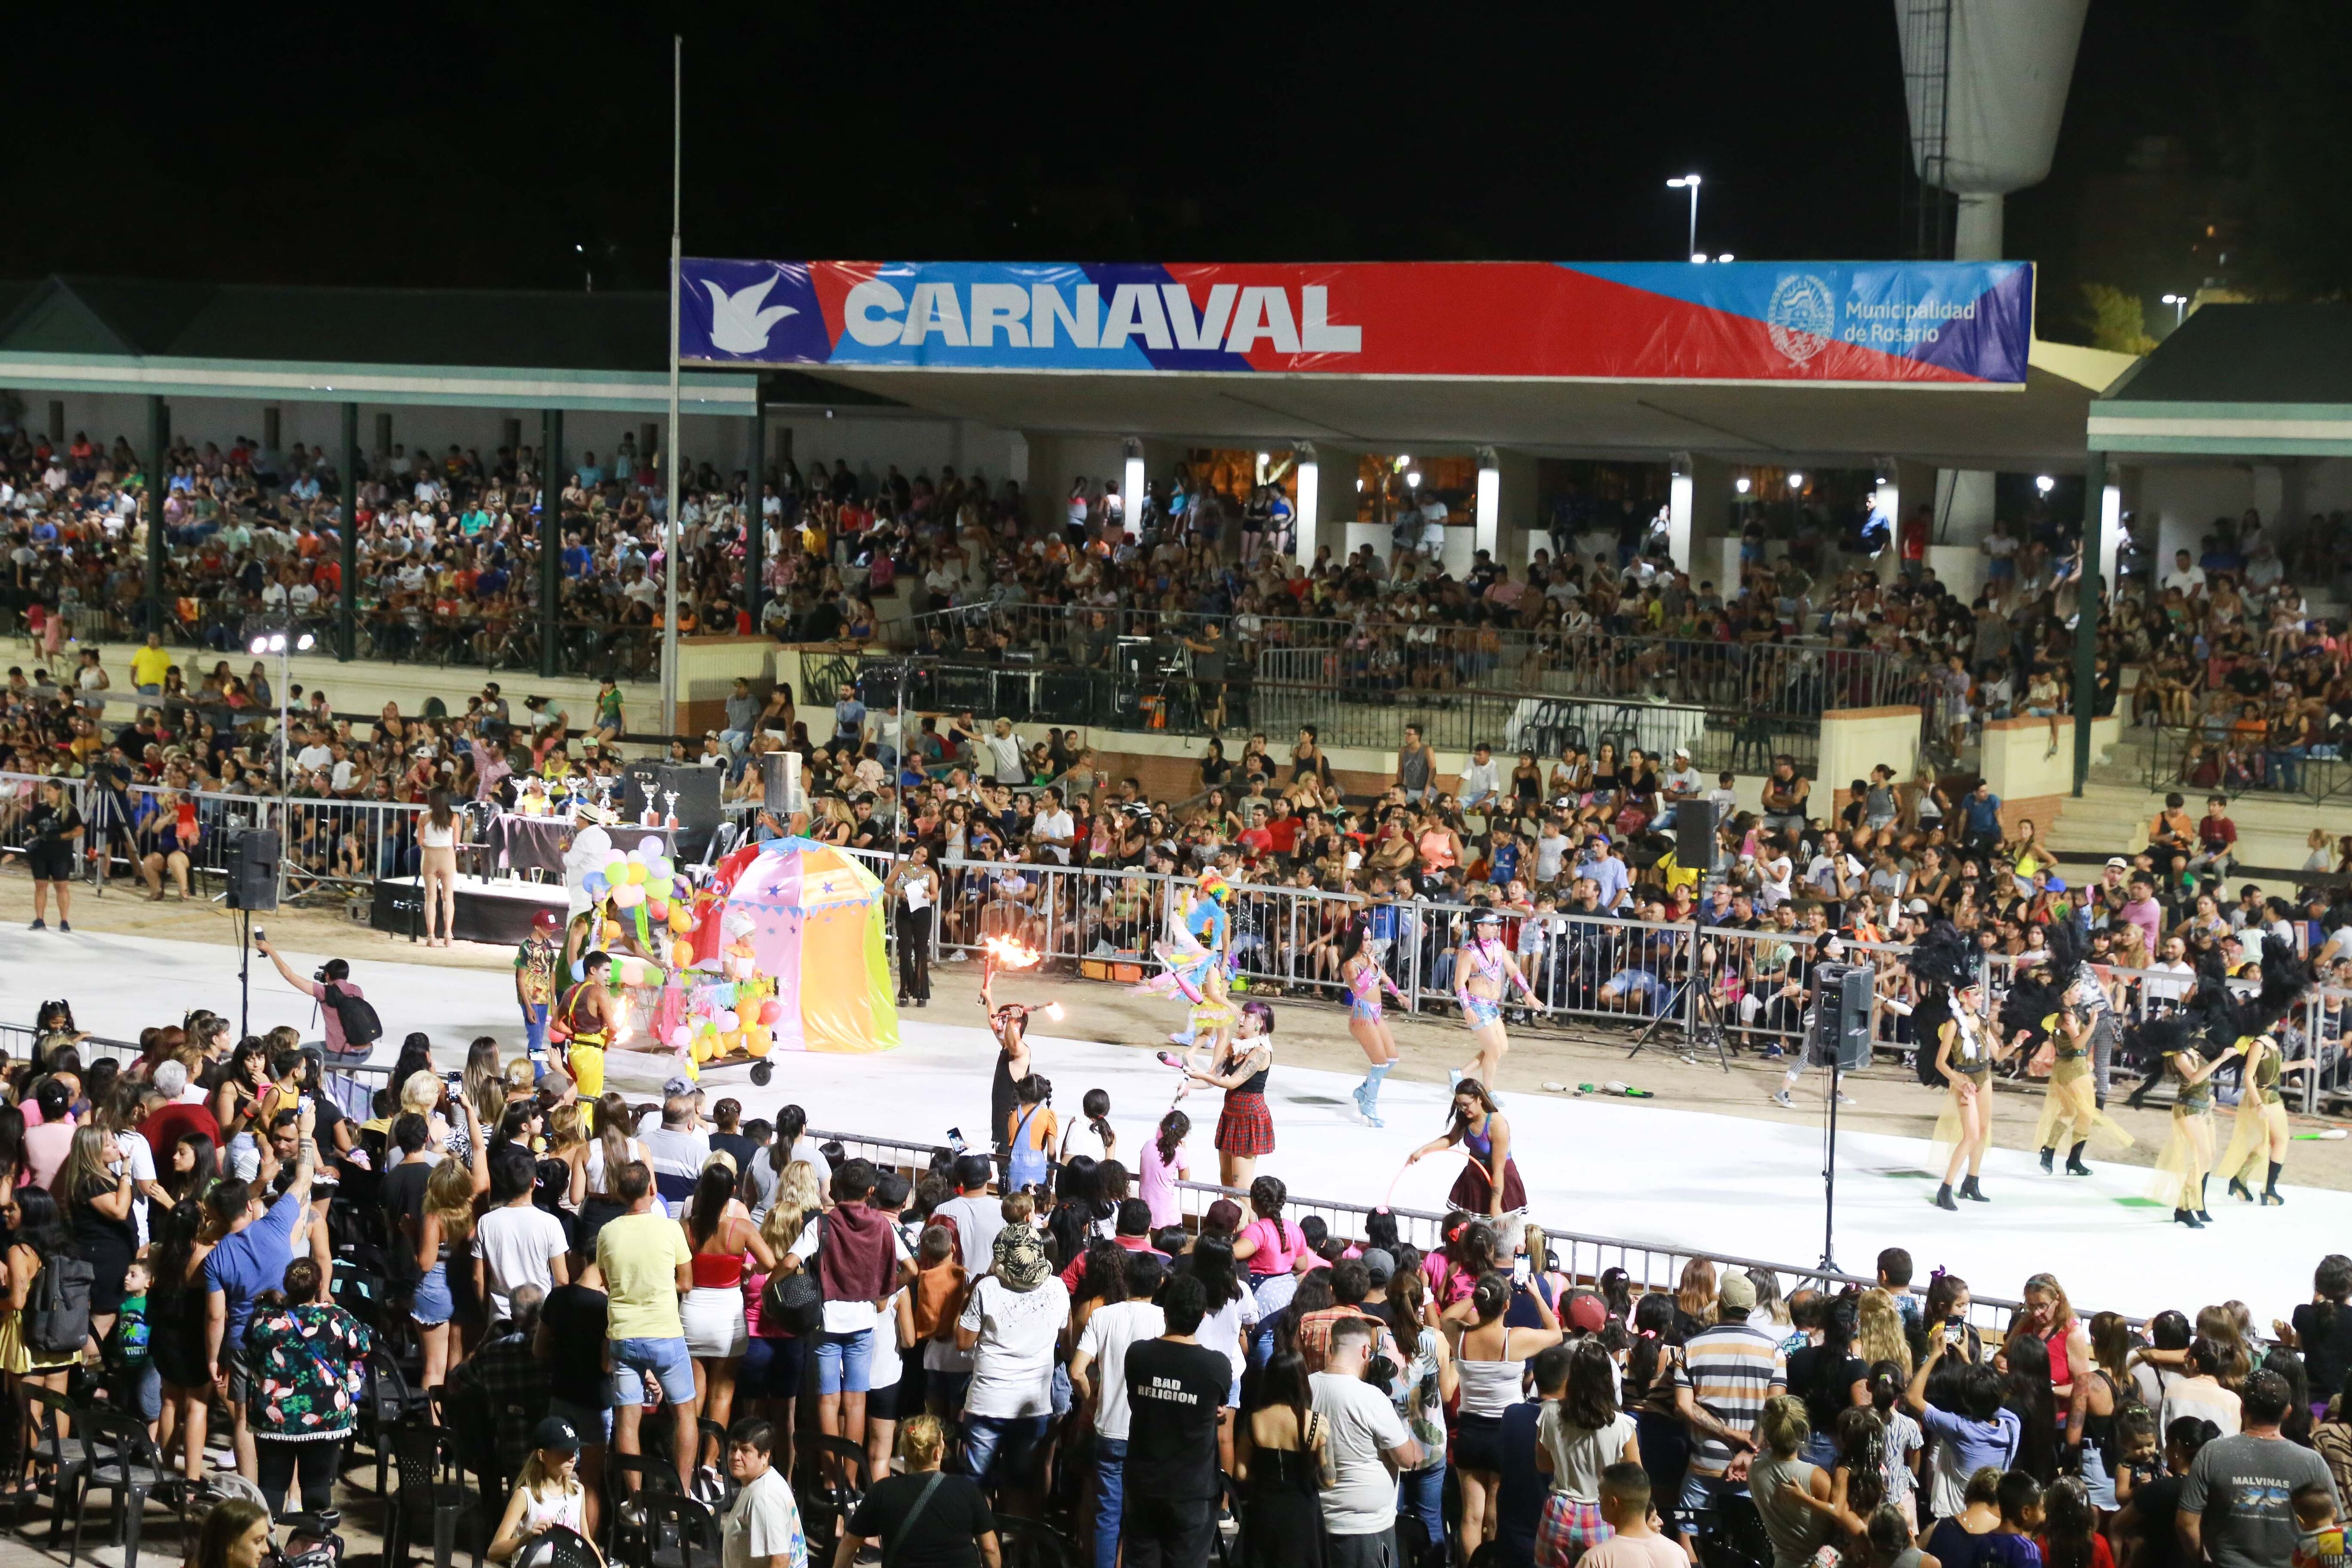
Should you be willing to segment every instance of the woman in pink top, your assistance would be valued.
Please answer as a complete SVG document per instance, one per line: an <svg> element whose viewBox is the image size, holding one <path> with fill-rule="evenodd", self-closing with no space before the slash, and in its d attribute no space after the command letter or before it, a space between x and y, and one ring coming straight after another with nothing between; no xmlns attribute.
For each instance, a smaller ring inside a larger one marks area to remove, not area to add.
<svg viewBox="0 0 2352 1568"><path fill-rule="evenodd" d="M1249 1204L1256 1217L1238 1233L1234 1244L1234 1257L1247 1265L1250 1280L1263 1316L1281 1310L1295 1291L1300 1262L1312 1257L1304 1231L1281 1215L1286 1200L1286 1187L1277 1177L1259 1176L1249 1186Z"/></svg>
<svg viewBox="0 0 2352 1568"><path fill-rule="evenodd" d="M1138 1177L1139 1194L1149 1206L1152 1229L1181 1224L1181 1213L1175 1183L1190 1175L1183 1143L1192 1127L1189 1119L1182 1111L1171 1109L1162 1119L1153 1138L1146 1142L1139 1159Z"/></svg>

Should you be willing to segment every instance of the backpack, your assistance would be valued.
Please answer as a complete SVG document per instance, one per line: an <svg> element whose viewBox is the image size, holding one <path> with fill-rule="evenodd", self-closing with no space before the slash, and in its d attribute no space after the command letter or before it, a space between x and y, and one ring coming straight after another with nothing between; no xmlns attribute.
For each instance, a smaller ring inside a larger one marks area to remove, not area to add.
<svg viewBox="0 0 2352 1568"><path fill-rule="evenodd" d="M80 1352L89 1333L91 1297L96 1270L89 1261L69 1255L46 1258L30 1288L22 1316L22 1338L29 1350L51 1356Z"/></svg>
<svg viewBox="0 0 2352 1568"><path fill-rule="evenodd" d="M814 1271L813 1260L793 1273L770 1272L761 1296L761 1318L763 1338L783 1333L799 1337L814 1331L823 1323L824 1305L821 1288ZM824 1233L824 1219L818 1216L820 1255Z"/></svg>
<svg viewBox="0 0 2352 1568"><path fill-rule="evenodd" d="M357 1054L365 1054L359 1048L371 1046L382 1037L383 1031L379 1015L370 1003L362 996L345 993L339 984L329 983L322 985L320 998L322 1005L334 1012L341 1022L346 1050Z"/></svg>

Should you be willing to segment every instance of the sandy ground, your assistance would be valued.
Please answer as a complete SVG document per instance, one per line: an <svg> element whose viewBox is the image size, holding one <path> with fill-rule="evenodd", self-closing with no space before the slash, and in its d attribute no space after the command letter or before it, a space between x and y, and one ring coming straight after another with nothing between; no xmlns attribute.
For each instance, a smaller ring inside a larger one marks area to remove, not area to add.
<svg viewBox="0 0 2352 1568"><path fill-rule="evenodd" d="M1820 1096L1800 1092L1795 1110L1780 1110L1768 1098L1780 1085L1780 1068L1748 1055L1735 1055L1726 1074L1710 1055L1695 1063L1681 1059L1679 1036L1667 1033L1629 1062L1633 1029L1578 1023L1560 1028L1516 1030L1503 1075L1505 1089L1530 1092L1546 1080L1570 1085L1621 1080L1652 1092L1658 1106L1809 1127L1820 1123ZM1104 982L1026 976L1001 979L998 994L1062 1002L1067 1016L1053 1032L1152 1050L1163 1045L1174 1014L1168 1001ZM471 943L440 950L373 931L333 908L306 906L256 918L288 948L392 962L500 972L510 970L511 950ZM233 952L236 939L232 917L217 903L150 902L144 889L117 884L101 898L78 888L73 907L77 930L219 943ZM1927 1138L1944 1102L1896 1065L1883 1065L1846 1079L1853 1102L1840 1112L1843 1131ZM1339 1072L1360 1070L1365 1058L1347 1030L1345 1008L1321 1001L1273 996L1285 1062ZM1438 1083L1474 1055L1466 1036L1453 1017L1391 1013L1403 1059L1391 1079ZM935 965L929 1009L910 1015L929 1022L978 1025L978 964L946 963ZM2296 1142L2288 1179L2301 1184L2352 1191L2352 1141ZM2042 1100L2040 1087L2002 1087L1995 1098L1995 1144L2030 1151ZM2164 1110L2132 1111L2117 1093L2109 1111L2137 1141L2134 1148L2093 1163L2150 1163L2165 1140L2168 1118ZM20 867L0 868L0 919L28 919L31 888ZM2296 1131L2316 1130L2325 1121L2295 1117Z"/></svg>

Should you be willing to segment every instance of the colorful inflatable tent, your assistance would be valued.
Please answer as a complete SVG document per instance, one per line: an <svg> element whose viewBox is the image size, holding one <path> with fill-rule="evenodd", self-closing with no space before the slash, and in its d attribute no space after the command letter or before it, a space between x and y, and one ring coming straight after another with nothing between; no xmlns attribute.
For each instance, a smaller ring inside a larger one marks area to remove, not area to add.
<svg viewBox="0 0 2352 1568"><path fill-rule="evenodd" d="M885 903L881 882L855 856L803 837L767 841L737 866L724 902L727 918L741 912L752 921L748 937L761 972L775 978L783 1010L774 1027L776 1049L861 1053L894 1048L899 1044L898 1018L885 944Z"/></svg>

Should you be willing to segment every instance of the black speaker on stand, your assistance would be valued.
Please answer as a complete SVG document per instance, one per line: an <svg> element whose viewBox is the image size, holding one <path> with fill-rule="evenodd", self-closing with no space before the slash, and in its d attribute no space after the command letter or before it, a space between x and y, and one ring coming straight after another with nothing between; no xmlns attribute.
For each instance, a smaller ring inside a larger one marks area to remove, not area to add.
<svg viewBox="0 0 2352 1568"><path fill-rule="evenodd" d="M1824 1247L1821 1267L1833 1272L1837 1267L1833 1259L1834 1188L1838 1110L1843 1072L1866 1067L1872 1057L1871 1016L1876 975L1872 965L1822 963L1812 973L1814 1009L1802 1044L1809 1059L1830 1068L1824 1163Z"/></svg>
<svg viewBox="0 0 2352 1568"><path fill-rule="evenodd" d="M1669 824L1675 838L1676 864L1685 869L1699 871L1703 880L1716 869L1716 837L1720 818L1716 803L1703 798L1675 801Z"/></svg>
<svg viewBox="0 0 2352 1568"><path fill-rule="evenodd" d="M240 956L240 1038L249 1034L249 980L253 934L252 913L275 911L278 902L281 839L277 830L258 827L232 828L226 840L226 908L239 914Z"/></svg>

